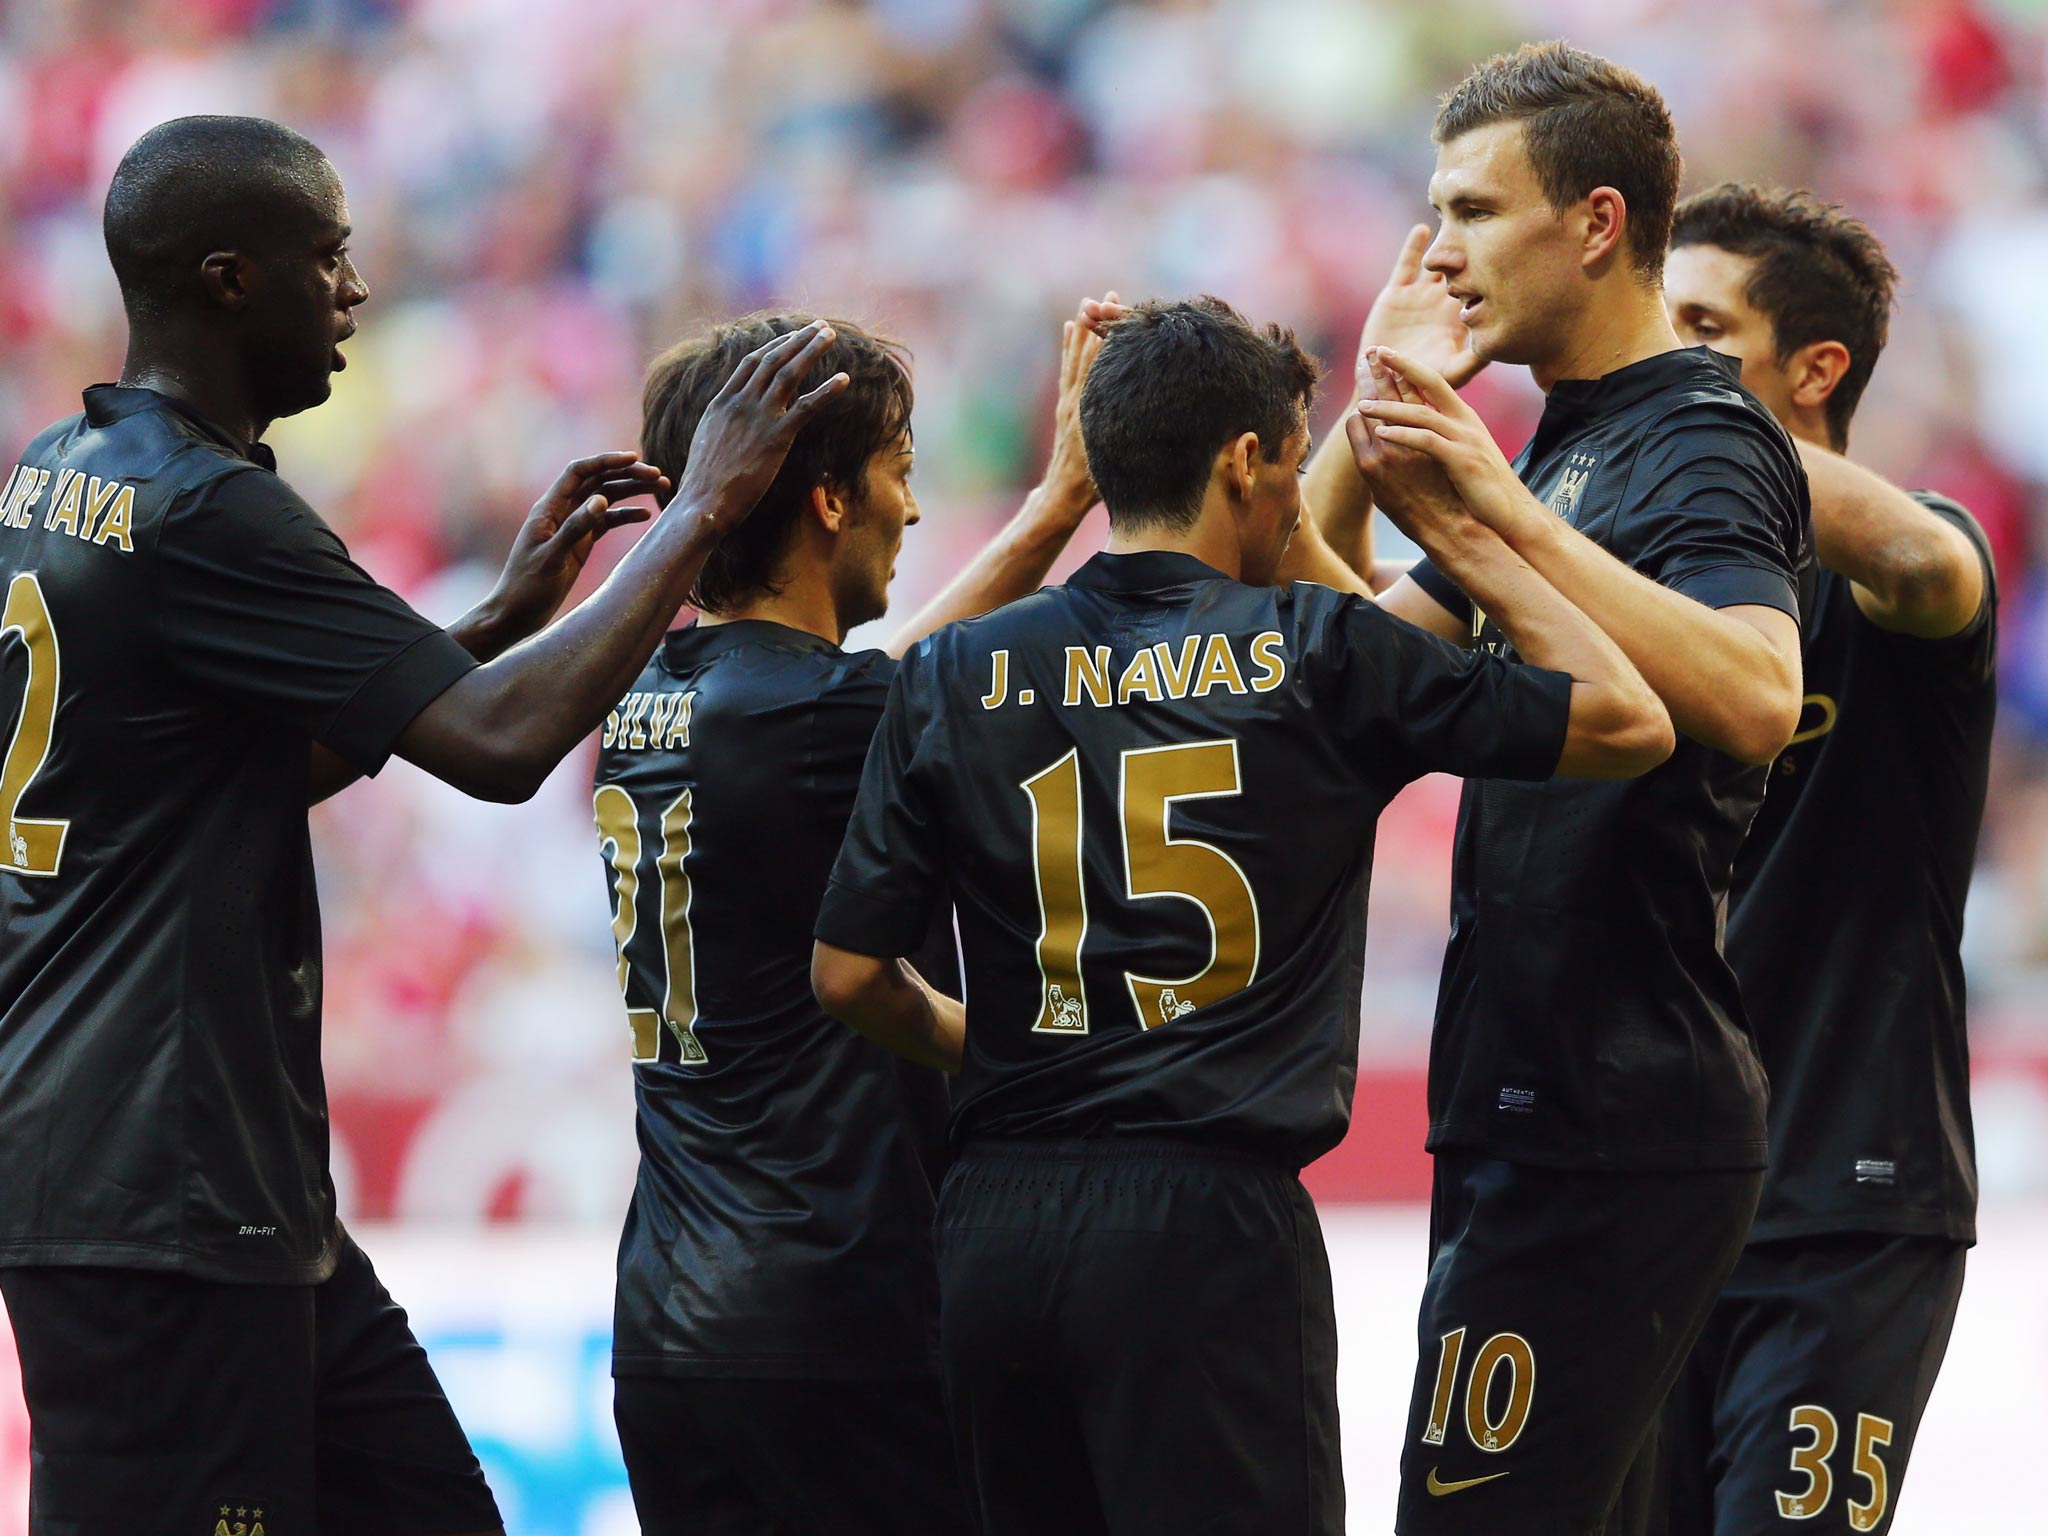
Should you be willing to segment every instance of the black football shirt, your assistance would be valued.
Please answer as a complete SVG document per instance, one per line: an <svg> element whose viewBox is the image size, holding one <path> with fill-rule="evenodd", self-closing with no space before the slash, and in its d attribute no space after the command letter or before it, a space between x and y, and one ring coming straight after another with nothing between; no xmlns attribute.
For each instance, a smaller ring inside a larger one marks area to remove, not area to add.
<svg viewBox="0 0 2048 1536"><path fill-rule="evenodd" d="M1454 848L1452 921L1431 1048L1429 1144L1559 1168L1762 1167L1766 1162L1765 1083L1738 987L1720 945L1734 860L1763 794L1766 773L1681 735L1671 759L1638 779L1521 784L1482 779L1465 787ZM1526 485L1556 513L1638 573L1714 608L1762 604L1798 617L1812 566L1807 484L1789 436L1737 380L1739 363L1700 347L1668 352L1591 381L1559 381L1515 467ZM1480 648L1511 657L1512 647L1443 574L1424 563L1413 574L1452 613L1473 619Z"/></svg>
<svg viewBox="0 0 2048 1536"><path fill-rule="evenodd" d="M1540 779L1558 765L1569 715L1570 677L1459 650L1357 598L1305 583L1282 589L1241 585L1186 554L1098 554L1066 584L936 633L907 656L893 688L816 931L822 941L869 956L906 955L949 885L959 921L968 1022L965 1062L955 1090L954 1139L1154 1136L1190 1138L1304 1164L1336 1144L1347 1125L1355 1076L1367 888L1377 814L1405 783L1432 770Z"/></svg>
<svg viewBox="0 0 2048 1536"><path fill-rule="evenodd" d="M362 772L375 773L410 720L475 663L456 643L352 563L338 538L274 471L274 461L150 390L94 386L81 413L47 429L26 448L0 490L0 739L9 742L0 780L0 1138L10 1150L0 1189L0 1264L149 1267L232 1281L311 1283L331 1270L335 1230L320 1046L321 951L307 812L310 744L322 741Z"/></svg>
<svg viewBox="0 0 2048 1536"><path fill-rule="evenodd" d="M618 1375L925 1377L936 1373L937 1287L930 1226L947 1109L943 1075L902 1061L824 1014L810 990L811 931L896 665L880 651L847 653L823 638L771 622L744 620L674 630L604 727L593 802L611 896L633 1057L641 1161L619 1253L613 1368ZM948 921L943 942L919 957L927 978L957 993Z"/></svg>
<svg viewBox="0 0 2048 1536"><path fill-rule="evenodd" d="M1768 795L1736 865L1727 945L1769 1072L1771 1161L1752 1240L1855 1230L1974 1239L1977 1187L1969 1096L1964 974L1960 952L1964 910L1985 799L1995 707L1996 587L1988 543L1972 516L1952 501L1919 492L1921 503L1966 533L1983 564L1986 598L1975 620L1956 636L1933 641L1887 632L1863 617L1846 578L1824 568L1804 631L1806 700L1799 732L1773 766Z"/></svg>

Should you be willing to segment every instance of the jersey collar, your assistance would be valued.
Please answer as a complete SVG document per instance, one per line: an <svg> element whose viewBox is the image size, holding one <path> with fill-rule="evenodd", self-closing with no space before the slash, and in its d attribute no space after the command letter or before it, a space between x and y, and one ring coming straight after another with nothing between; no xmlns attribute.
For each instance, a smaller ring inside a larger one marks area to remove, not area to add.
<svg viewBox="0 0 2048 1536"><path fill-rule="evenodd" d="M1152 550L1121 554L1102 552L1092 557L1070 576L1071 584L1107 591L1147 591L1207 581L1230 580L1223 572L1193 556L1177 551Z"/></svg>
<svg viewBox="0 0 2048 1536"><path fill-rule="evenodd" d="M1545 417L1583 419L1619 413L1677 384L1697 380L1703 363L1725 375L1728 383L1740 381L1741 360L1700 346L1673 350L1647 358L1594 379L1562 379L1551 386L1545 409Z"/></svg>
<svg viewBox="0 0 2048 1536"><path fill-rule="evenodd" d="M277 464L272 450L261 442L247 446L229 432L169 396L144 387L97 384L86 388L83 397L86 418L91 425L102 428L142 412L151 411L173 414L207 440L274 474Z"/></svg>
<svg viewBox="0 0 2048 1536"><path fill-rule="evenodd" d="M666 634L660 652L664 669L672 671L692 666L745 645L756 644L797 653L820 652L838 654L841 648L822 636L769 620L743 619L708 626L693 621Z"/></svg>

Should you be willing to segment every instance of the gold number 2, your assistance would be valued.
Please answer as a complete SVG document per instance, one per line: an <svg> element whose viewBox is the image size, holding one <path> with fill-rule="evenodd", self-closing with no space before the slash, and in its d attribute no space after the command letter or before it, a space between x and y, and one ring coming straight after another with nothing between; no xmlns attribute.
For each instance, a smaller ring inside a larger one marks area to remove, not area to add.
<svg viewBox="0 0 2048 1536"><path fill-rule="evenodd" d="M1255 979L1261 945L1257 903L1243 869L1227 854L1207 842L1172 835L1172 806L1180 800L1241 795L1237 742L1222 740L1124 751L1119 764L1119 803L1126 897L1134 901L1171 897L1196 903L1212 935L1209 959L1187 978L1153 978L1126 972L1124 978L1142 1028L1151 1029L1244 989ZM1080 960L1089 922L1083 881L1081 789L1078 754L1072 750L1020 785L1032 805L1034 874L1040 913L1037 953L1041 975L1040 1004L1033 1032L1084 1035L1090 1030Z"/></svg>
<svg viewBox="0 0 2048 1536"><path fill-rule="evenodd" d="M0 870L23 876L57 875L69 820L31 820L18 816L21 799L46 760L50 749L58 696L60 660L58 643L37 577L32 573L20 573L10 583L0 621L0 644L10 635L19 635L27 651L27 681L17 725L0 766L0 819L5 822L6 844L0 848Z"/></svg>
<svg viewBox="0 0 2048 1536"><path fill-rule="evenodd" d="M663 1023L676 1040L682 1062L699 1065L708 1059L694 1031L698 1013L694 992L694 955L690 913L692 891L685 863L691 847L692 795L686 788L669 805L660 819L661 846L654 861L657 893L657 924L662 942L664 977L657 988L636 988L630 947L639 923L642 858L642 840L639 811L631 795L616 783L599 786L593 800L601 847L608 850L615 877L613 928L617 958L617 978L627 1005L635 1062L652 1062L660 1058L660 1034ZM651 991L662 1000L660 1010L635 1005L635 996Z"/></svg>

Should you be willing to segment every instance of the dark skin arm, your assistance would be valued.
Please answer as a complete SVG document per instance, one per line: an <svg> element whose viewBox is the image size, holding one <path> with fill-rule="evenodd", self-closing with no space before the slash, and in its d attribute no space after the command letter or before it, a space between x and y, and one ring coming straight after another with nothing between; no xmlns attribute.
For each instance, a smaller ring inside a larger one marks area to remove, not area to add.
<svg viewBox="0 0 2048 1536"><path fill-rule="evenodd" d="M514 644L537 632L554 618L583 569L597 540L611 529L648 520L646 508L617 505L628 499L667 491L667 477L626 449L575 460L534 506L521 527L493 590L474 608L449 627L447 633L480 662L490 662ZM311 753L309 804L317 804L361 777L340 755L316 742Z"/></svg>
<svg viewBox="0 0 2048 1536"><path fill-rule="evenodd" d="M783 462L799 430L848 380L839 373L799 396L800 382L834 333L816 322L749 353L707 409L692 441L683 481L663 514L593 594L565 617L462 678L424 709L397 741L396 753L477 798L510 802L530 798L547 774L598 724L644 665L687 597L714 542L751 512ZM608 510L607 497L593 494L579 509L596 516Z"/></svg>

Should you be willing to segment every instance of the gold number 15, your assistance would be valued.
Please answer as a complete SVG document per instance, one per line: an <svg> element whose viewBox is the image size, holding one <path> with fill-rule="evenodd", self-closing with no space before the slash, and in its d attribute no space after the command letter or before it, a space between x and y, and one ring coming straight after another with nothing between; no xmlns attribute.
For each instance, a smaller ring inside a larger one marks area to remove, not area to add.
<svg viewBox="0 0 2048 1536"><path fill-rule="evenodd" d="M1212 935L1208 961L1190 976L1165 978L1124 972L1124 981L1143 1028L1156 1027L1246 988L1256 976L1260 947L1260 920L1256 901L1244 871L1231 856L1207 841L1173 835L1170 819L1175 802L1240 795L1241 791L1237 742L1222 740L1123 751L1119 760L1119 811L1126 900L1139 901L1172 898L1195 903ZM1043 982L1035 1033L1086 1034L1089 1027L1081 958L1089 923L1084 889L1080 767L1074 749L1020 785L1032 803L1035 884L1041 913L1037 951Z"/></svg>

